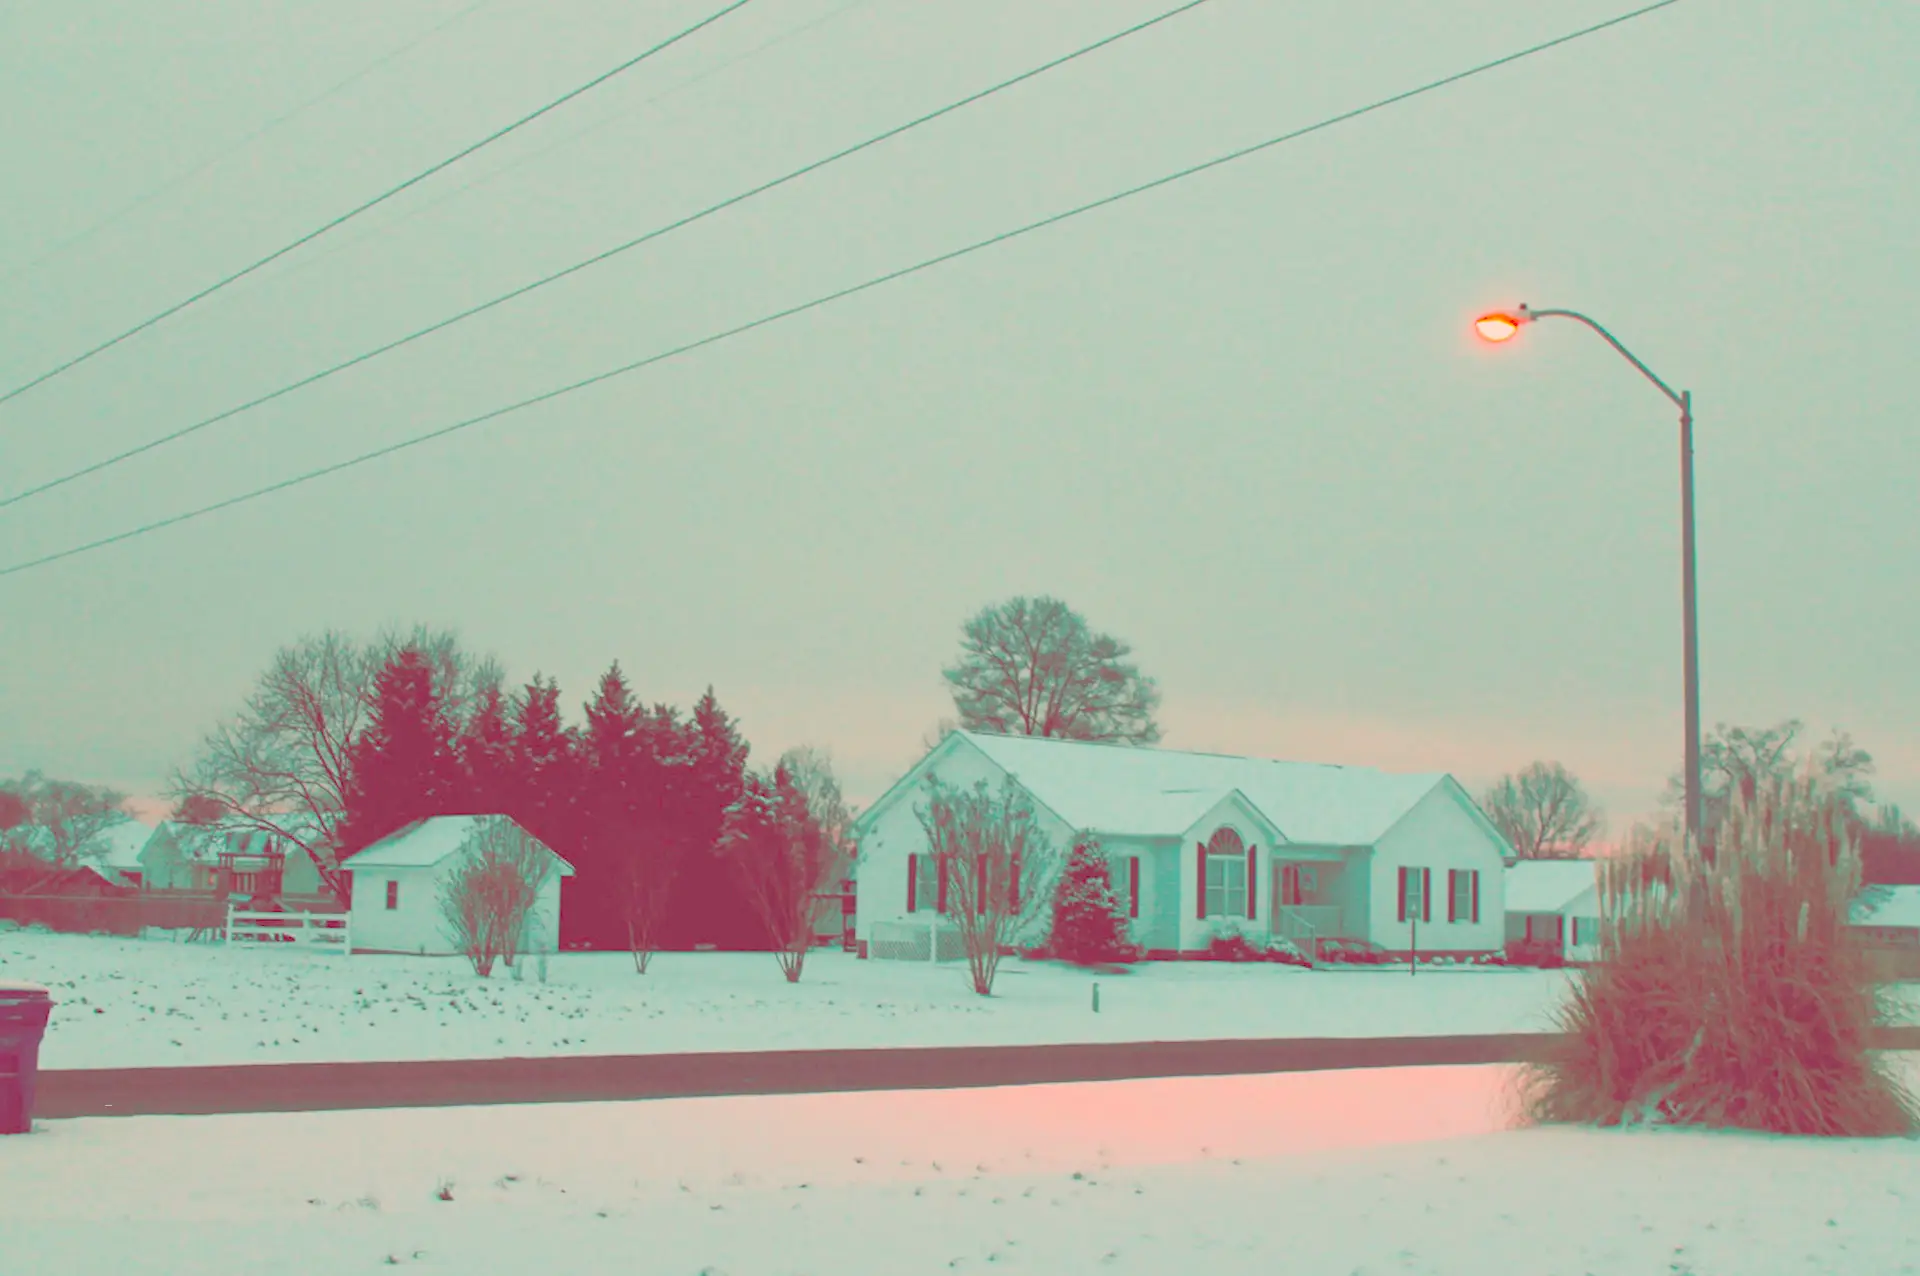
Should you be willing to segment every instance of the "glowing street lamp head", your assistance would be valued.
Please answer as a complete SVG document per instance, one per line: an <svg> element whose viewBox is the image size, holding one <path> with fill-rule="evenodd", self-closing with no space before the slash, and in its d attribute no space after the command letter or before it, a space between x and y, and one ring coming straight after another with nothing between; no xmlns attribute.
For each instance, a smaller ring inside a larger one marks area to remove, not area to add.
<svg viewBox="0 0 1920 1276"><path fill-rule="evenodd" d="M1499 343L1507 341L1517 334L1519 327L1524 320L1523 316L1505 312L1494 312L1482 316L1473 323L1478 334L1482 339L1491 343Z"/></svg>

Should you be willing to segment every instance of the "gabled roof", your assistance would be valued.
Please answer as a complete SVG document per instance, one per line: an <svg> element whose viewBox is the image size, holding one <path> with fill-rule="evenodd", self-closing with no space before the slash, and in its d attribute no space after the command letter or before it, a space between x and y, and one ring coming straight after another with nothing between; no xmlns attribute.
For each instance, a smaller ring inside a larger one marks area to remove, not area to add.
<svg viewBox="0 0 1920 1276"><path fill-rule="evenodd" d="M1176 837L1235 789L1291 842L1319 845L1372 845L1448 777L1443 773L1395 774L1374 769L1142 747L960 731L954 733L1015 777L1024 789L1074 828L1119 835Z"/></svg>
<svg viewBox="0 0 1920 1276"><path fill-rule="evenodd" d="M1522 860L1507 867L1504 876L1505 909L1510 913L1558 913L1576 901L1581 894L1598 887L1598 861L1587 859L1562 860Z"/></svg>
<svg viewBox="0 0 1920 1276"><path fill-rule="evenodd" d="M136 870L140 867L139 854L154 833L153 828L135 819L128 819L109 828L94 841L94 854L98 862L111 870L119 871Z"/></svg>
<svg viewBox="0 0 1920 1276"><path fill-rule="evenodd" d="M423 868L433 866L464 848L487 820L511 817L486 815L430 817L405 826L348 858L340 867L350 872L366 869ZM573 876L574 868L541 842L542 847L558 861L561 876Z"/></svg>

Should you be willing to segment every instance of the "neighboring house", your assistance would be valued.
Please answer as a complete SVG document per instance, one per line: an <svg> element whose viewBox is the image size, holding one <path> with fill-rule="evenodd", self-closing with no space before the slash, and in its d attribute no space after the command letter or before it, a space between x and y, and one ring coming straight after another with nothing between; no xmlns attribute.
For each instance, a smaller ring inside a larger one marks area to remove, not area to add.
<svg viewBox="0 0 1920 1276"><path fill-rule="evenodd" d="M170 820L154 828L137 855L138 884L148 892L184 892L248 898L273 898L290 908L335 908L307 852L282 837L257 829L190 825Z"/></svg>
<svg viewBox="0 0 1920 1276"><path fill-rule="evenodd" d="M1159 957L1202 951L1222 924L1244 925L1309 946L1320 937L1364 938L1397 950L1466 955L1497 951L1503 934L1502 864L1512 849L1464 789L1446 773L1396 774L1370 769L955 730L861 815L853 826L859 849L855 934L861 942L943 914L947 902L915 809L924 806L929 776L963 790L984 779L994 791L1011 775L1034 809L1036 828L1063 858L1077 835L1092 832L1105 850L1134 941ZM1045 932L1018 937L1023 944L1043 939Z"/></svg>
<svg viewBox="0 0 1920 1276"><path fill-rule="evenodd" d="M1599 902L1598 861L1590 859L1520 860L1506 869L1506 939L1509 943L1531 941L1546 944L1568 961L1583 962L1597 961L1599 948Z"/></svg>
<svg viewBox="0 0 1920 1276"><path fill-rule="evenodd" d="M142 873L140 856L155 832L154 828L136 820L130 819L113 826L94 841L91 861L99 866L105 876L117 884L136 888L141 885Z"/></svg>
<svg viewBox="0 0 1920 1276"><path fill-rule="evenodd" d="M1864 888L1851 906L1849 920L1864 940L1876 946L1920 949L1920 885L1872 885Z"/></svg>
<svg viewBox="0 0 1920 1276"><path fill-rule="evenodd" d="M353 952L452 955L458 952L444 917L443 889L454 868L470 852L482 822L506 816L441 816L417 821L374 843L349 858L342 866L351 879L351 943ZM553 952L558 950L561 879L575 873L570 864L536 840L537 847L552 860L553 870L541 886L523 946L526 951Z"/></svg>

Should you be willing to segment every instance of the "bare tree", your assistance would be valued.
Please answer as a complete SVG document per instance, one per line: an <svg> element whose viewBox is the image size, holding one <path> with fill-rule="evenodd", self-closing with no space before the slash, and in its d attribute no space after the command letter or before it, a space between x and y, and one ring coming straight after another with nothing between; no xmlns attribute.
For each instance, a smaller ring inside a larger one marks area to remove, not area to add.
<svg viewBox="0 0 1920 1276"><path fill-rule="evenodd" d="M1083 617L1055 597L1020 597L983 609L963 626L962 651L957 663L944 670L963 728L1001 733L1146 745L1156 743L1161 736L1153 716L1160 700L1157 685L1126 660L1132 648L1114 637L1092 632Z"/></svg>
<svg viewBox="0 0 1920 1276"><path fill-rule="evenodd" d="M1536 761L1516 774L1503 777L1490 787L1480 802L1484 811L1510 842L1520 859L1555 859L1580 858L1598 834L1604 819L1577 779L1561 763Z"/></svg>
<svg viewBox="0 0 1920 1276"><path fill-rule="evenodd" d="M942 717L936 723L932 733L923 736L921 740L923 755L935 749L960 727L956 718Z"/></svg>
<svg viewBox="0 0 1920 1276"><path fill-rule="evenodd" d="M10 840L18 849L26 850L55 867L70 869L93 852L102 833L133 818L125 808L126 796L112 789L81 782L49 778L37 771L29 771L17 782L0 782L0 789L23 818L15 822Z"/></svg>
<svg viewBox="0 0 1920 1276"><path fill-rule="evenodd" d="M946 911L961 936L967 956L972 987L977 994L990 996L1000 956L1012 945L1029 937L1049 903L1060 868L1058 851L1035 826L1035 815L1023 792L1009 776L996 795L983 779L970 790L956 789L930 775L927 802L914 810L928 838L931 863L939 880L945 883Z"/></svg>
<svg viewBox="0 0 1920 1276"><path fill-rule="evenodd" d="M509 965L526 944L528 930L537 919L538 895L556 870L553 854L507 817L491 817L480 822L441 886L440 906L449 939L468 957L477 976L488 977L497 958Z"/></svg>
<svg viewBox="0 0 1920 1276"><path fill-rule="evenodd" d="M1727 818L1739 797L1751 801L1769 783L1791 779L1809 766L1818 774L1850 821L1858 825L1867 823L1866 808L1874 799L1871 777L1876 767L1871 754L1856 745L1849 733L1836 727L1827 738L1799 752L1795 747L1806 726L1800 719L1788 719L1767 728L1748 728L1719 723L1701 742L1702 829L1713 831ZM1684 798L1684 778L1677 772L1670 776L1664 802L1677 811Z"/></svg>
<svg viewBox="0 0 1920 1276"><path fill-rule="evenodd" d="M847 840L844 804L834 811L838 791L829 772L819 771L824 755L802 753L803 764L816 768L807 781L821 794L825 812L817 818L809 808L807 795L783 762L770 778L749 772L742 795L727 809L718 850L732 860L745 886L750 903L771 936L782 973L789 982L798 982L813 939L817 902L822 892L845 872Z"/></svg>
<svg viewBox="0 0 1920 1276"><path fill-rule="evenodd" d="M370 714L376 678L390 657L410 642L427 656L450 697L465 707L476 703L486 686L499 683L498 665L462 654L453 635L417 627L410 633L391 632L366 645L336 630L305 638L278 651L237 716L208 733L192 763L177 773L168 791L178 809L191 809L223 828L268 832L310 857L325 888L344 906L350 905L350 884L339 863L336 835L345 807L352 747Z"/></svg>

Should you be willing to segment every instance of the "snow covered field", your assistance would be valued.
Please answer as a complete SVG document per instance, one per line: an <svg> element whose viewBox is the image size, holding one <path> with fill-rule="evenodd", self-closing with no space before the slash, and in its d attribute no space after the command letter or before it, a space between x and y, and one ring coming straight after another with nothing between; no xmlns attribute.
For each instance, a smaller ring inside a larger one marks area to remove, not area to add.
<svg viewBox="0 0 1920 1276"><path fill-rule="evenodd" d="M912 1276L969 1272L1351 1276L1648 1276L1893 1275L1920 1271L1920 1149L1915 1142L1820 1142L1692 1133L1509 1129L1506 1068L1434 1068L958 1091L681 1100L626 1104L43 1122L34 1136L0 1141L0 1272L367 1274L400 1266L466 1275L635 1271L670 1276Z"/></svg>
<svg viewBox="0 0 1920 1276"><path fill-rule="evenodd" d="M310 1062L687 1051L1168 1040L1228 1037L1433 1035L1541 1031L1565 984L1562 973L1489 969L1307 972L1268 964L1150 963L1113 977L1013 959L1003 964L991 999L972 994L962 966L863 961L834 949L810 955L801 984L788 986L767 954L667 953L637 976L626 954L562 954L551 958L546 985L529 969L521 982L500 970L480 981L460 959L365 956L261 946L222 946L16 931L0 932L0 979L46 984L57 1001L41 1058L44 1069L265 1062ZM1090 1007L1095 979L1101 992L1099 1013Z"/></svg>

